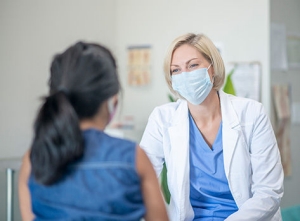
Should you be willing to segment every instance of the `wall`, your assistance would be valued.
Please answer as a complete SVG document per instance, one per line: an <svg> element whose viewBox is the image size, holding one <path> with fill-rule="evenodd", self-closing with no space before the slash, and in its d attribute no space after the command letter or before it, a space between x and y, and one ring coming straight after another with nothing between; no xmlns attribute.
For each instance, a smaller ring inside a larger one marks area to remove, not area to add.
<svg viewBox="0 0 300 221"><path fill-rule="evenodd" d="M149 115L155 106L168 102L167 94L169 91L165 82L162 69L164 56L167 48L174 38L187 32L204 33L210 37L214 42L221 42L224 46L224 53L223 57L226 64L231 61L261 61L263 69L262 84L264 85L262 93L262 100L268 112L269 110L269 40L269 0L232 0L222 1L214 0L210 1L198 0L181 1L177 0L172 2L168 1L155 0L149 1L129 0L124 1L119 0L117 6L117 53L119 64L119 68L124 89L123 97L124 101L122 112L123 115L134 115L137 136L135 140L139 140L141 136ZM133 87L128 85L127 80L126 71L127 65L126 48L131 45L139 45L141 44L150 44L153 48L152 73L152 83L144 87Z"/></svg>
<svg viewBox="0 0 300 221"><path fill-rule="evenodd" d="M229 61L248 61L259 60L263 66L263 96L262 100L267 110L269 109L269 18L269 4L268 0L243 1L231 0L225 2L216 0L207 2L202 0L178 1L171 2L155 0L141 2L137 0L117 1L104 0L100 1L93 0L85 1L47 1L29 0L25 2L19 2L4 0L0 2L0 27L2 32L0 36L0 99L1 107L0 122L1 157L21 156L30 144L32 133L32 124L39 102L38 98L47 92L46 84L48 77L49 63L54 53L65 49L67 45L80 39L98 41L108 45L115 53L118 60L120 74L124 90L122 110L121 115L134 115L136 127L133 138L138 142L149 115L153 108L168 101L167 96L168 90L163 76L162 63L167 48L171 41L177 36L187 32L206 33L213 41L223 43L224 47L223 57L226 65ZM126 46L137 44L151 44L153 48L152 83L145 87L129 87L126 79Z"/></svg>
<svg viewBox="0 0 300 221"><path fill-rule="evenodd" d="M67 0L61 1L57 0L47 1L32 0L20 1L0 0L0 7L0 108L0 139L1 143L0 148L0 158L18 157L22 155L29 146L31 141L32 133L32 125L37 108L40 104L39 97L46 94L48 89L46 85L48 79L50 62L54 53L62 51L71 44L79 40L83 40L100 42L115 50L115 36L116 18L115 13L116 1L112 0L89 0L85 1L75 0Z"/></svg>
<svg viewBox="0 0 300 221"><path fill-rule="evenodd" d="M0 97L0 158L18 157L22 155L30 144L32 133L32 124L37 108L40 104L38 98L47 92L46 82L48 78L50 61L54 53L64 50L68 45L80 39L99 42L103 43L113 50L118 60L120 74L123 87L123 101L121 116L128 115L135 115L136 130L132 136L138 142L149 115L155 106L168 102L167 96L168 90L163 76L162 63L167 48L171 41L177 36L188 32L205 33L214 41L223 43L224 47L223 57L226 64L231 61L248 61L257 60L261 62L263 67L263 77L262 100L268 112L270 111L269 27L270 21L269 9L271 8L271 21L285 24L288 31L300 32L300 4L298 0L271 0L270 5L268 0L243 0L213 1L195 0L183 1L175 0L171 2L156 0L149 1L127 0L89 0L85 1L73 0L57 1L59 0L45 1L34 0L20 1L0 0ZM126 50L127 46L137 44L151 44L153 48L152 73L152 83L144 87L132 87L127 84L126 67L127 63ZM282 203L283 207L299 203L300 161L296 158L300 155L298 146L300 129L298 125L292 125L292 161L293 175L285 180L285 193ZM293 101L300 101L300 88L295 84L299 82L299 70L290 70L286 73L272 72L271 83L282 82L292 82Z"/></svg>
<svg viewBox="0 0 300 221"><path fill-rule="evenodd" d="M291 124L291 148L292 170L292 174L290 177L286 177L284 182L285 190L284 196L282 200L282 207L287 207L296 204L300 204L300 190L299 186L300 182L300 160L299 162L300 151L299 147L300 141L300 125L295 125ZM271 22L285 24L287 33L292 32L298 33L300 35L300 0L271 0L270 5ZM299 85L300 81L300 69L291 69L286 72L280 71L276 71L272 70L271 75L271 83L291 83L292 89L292 102L300 102L300 89Z"/></svg>

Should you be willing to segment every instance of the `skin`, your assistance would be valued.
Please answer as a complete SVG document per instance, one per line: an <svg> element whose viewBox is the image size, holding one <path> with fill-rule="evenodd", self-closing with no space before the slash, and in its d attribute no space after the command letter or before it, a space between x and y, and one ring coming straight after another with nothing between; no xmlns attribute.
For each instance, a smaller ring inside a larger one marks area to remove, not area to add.
<svg viewBox="0 0 300 221"><path fill-rule="evenodd" d="M140 177L141 181L141 186L144 202L146 209L146 213L144 219L147 221L169 221L167 214L165 205L162 196L157 178L151 163L143 150L137 145L136 158L136 164L137 172ZM32 221L34 217L31 208L31 199L29 190L27 185L30 172L31 168L29 156L29 151L24 156L20 172L19 181L19 200L21 215L23 221ZM80 128L83 130L90 128L94 128L100 130L104 130L109 122L109 114L107 102L104 102L100 107L98 113L93 117L89 119L85 119L80 122ZM117 96L112 97L117 105Z"/></svg>
<svg viewBox="0 0 300 221"><path fill-rule="evenodd" d="M21 167L19 175L18 188L19 199L19 203L21 215L23 221L32 221L34 218L34 214L32 213L31 206L31 199L30 194L27 183L28 183L29 173L30 175L31 167L29 157L29 152L26 152L23 158Z"/></svg>
<svg viewBox="0 0 300 221"><path fill-rule="evenodd" d="M221 121L221 110L219 97L217 91L214 89L212 89L207 97L200 105L194 105L188 101L188 107L191 114L197 126L205 140L211 149L216 137ZM184 44L177 48L173 53L170 70L172 75L180 74L182 72L188 72L202 68L209 68L210 63L196 48L188 44ZM213 82L214 69L212 64L208 71L208 73L212 82Z"/></svg>

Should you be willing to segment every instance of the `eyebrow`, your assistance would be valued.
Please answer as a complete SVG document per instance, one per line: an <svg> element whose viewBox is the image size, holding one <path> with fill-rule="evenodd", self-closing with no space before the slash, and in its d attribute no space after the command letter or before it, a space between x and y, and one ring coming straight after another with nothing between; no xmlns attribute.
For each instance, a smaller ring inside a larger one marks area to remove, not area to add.
<svg viewBox="0 0 300 221"><path fill-rule="evenodd" d="M198 59L200 58L193 58L189 60L184 64L187 64L191 62L193 60ZM169 66L178 66L180 65L172 64Z"/></svg>

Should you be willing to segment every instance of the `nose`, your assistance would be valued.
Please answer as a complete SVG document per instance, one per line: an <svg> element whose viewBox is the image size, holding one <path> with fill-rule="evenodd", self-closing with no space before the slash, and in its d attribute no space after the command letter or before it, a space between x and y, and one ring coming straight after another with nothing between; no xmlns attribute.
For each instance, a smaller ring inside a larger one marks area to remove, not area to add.
<svg viewBox="0 0 300 221"><path fill-rule="evenodd" d="M185 66L183 67L181 67L181 72L189 72L188 68Z"/></svg>

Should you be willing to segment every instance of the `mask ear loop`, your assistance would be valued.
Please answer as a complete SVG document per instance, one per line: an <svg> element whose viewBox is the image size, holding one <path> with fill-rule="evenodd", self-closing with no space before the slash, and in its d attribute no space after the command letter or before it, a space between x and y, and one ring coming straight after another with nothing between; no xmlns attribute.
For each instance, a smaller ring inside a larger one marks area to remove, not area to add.
<svg viewBox="0 0 300 221"><path fill-rule="evenodd" d="M107 102L108 106L108 109L110 114L114 112L114 103L113 98L109 98Z"/></svg>
<svg viewBox="0 0 300 221"><path fill-rule="evenodd" d="M214 78L215 76L213 74L212 79L212 84L214 84ZM212 62L207 69L208 71L211 66L212 66L213 62Z"/></svg>
<svg viewBox="0 0 300 221"><path fill-rule="evenodd" d="M212 62L207 69L208 71L211 66L212 64Z"/></svg>
<svg viewBox="0 0 300 221"><path fill-rule="evenodd" d="M108 106L108 109L110 114L114 114L116 111L118 103L117 104L118 100L117 102L114 96L112 97L110 97L107 102Z"/></svg>
<svg viewBox="0 0 300 221"><path fill-rule="evenodd" d="M114 97L110 97L112 98L109 98L107 102L108 106L109 116L109 122L111 122L114 117L114 116L116 112L116 107L117 105L115 104Z"/></svg>

